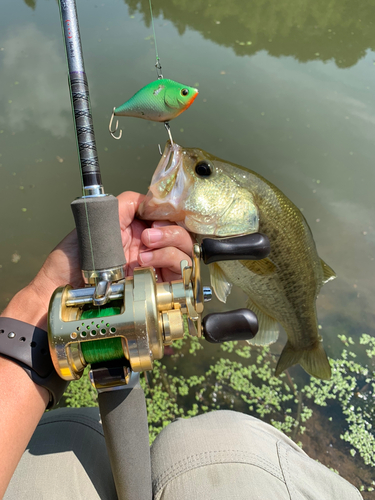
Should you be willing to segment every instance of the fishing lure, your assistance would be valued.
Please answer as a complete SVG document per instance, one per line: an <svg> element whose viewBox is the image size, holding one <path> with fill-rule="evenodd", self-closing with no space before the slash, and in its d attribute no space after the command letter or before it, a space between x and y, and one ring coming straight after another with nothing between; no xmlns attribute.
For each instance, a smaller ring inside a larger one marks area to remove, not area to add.
<svg viewBox="0 0 375 500"><path fill-rule="evenodd" d="M111 129L114 116L127 116L165 123L166 128L171 138L168 122L178 116L187 109L188 109L198 95L198 90L192 87L187 86L169 79L160 78L150 83L141 89L122 105L113 109L112 115L109 125L109 130L112 136L116 139L121 138L121 132L117 138L114 134L118 128L118 122L117 120L115 131Z"/></svg>

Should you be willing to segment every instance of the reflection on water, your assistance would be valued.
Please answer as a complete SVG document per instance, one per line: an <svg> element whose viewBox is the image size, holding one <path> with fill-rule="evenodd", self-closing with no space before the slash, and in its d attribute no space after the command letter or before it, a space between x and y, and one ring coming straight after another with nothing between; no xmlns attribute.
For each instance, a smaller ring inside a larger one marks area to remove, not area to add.
<svg viewBox="0 0 375 500"><path fill-rule="evenodd" d="M62 70L64 64L55 42L46 37L34 24L28 24L12 31L9 36L0 40L0 44L4 49L4 55L0 64L0 70L2 77L2 88L8 89L7 93L3 92L0 96L0 126L8 126L15 131L21 131L28 127L35 126L56 136L65 135L71 125L70 105L66 80L66 76ZM13 81L16 74L17 80Z"/></svg>
<svg viewBox="0 0 375 500"><path fill-rule="evenodd" d="M36 4L36 0L24 0L26 5L33 9L34 10L35 10Z"/></svg>
<svg viewBox="0 0 375 500"><path fill-rule="evenodd" d="M300 0L210 0L206 2L182 2L178 0L154 2L153 11L155 16L161 15L166 19L170 19L182 35L188 27L197 30L206 38L215 42L232 48L237 55L250 55L265 49L270 55L278 57L291 55L301 62L316 60L327 61L333 59L338 66L343 68L352 66L365 55L366 49L375 49L375 42L373 34L375 17L375 0L356 3L350 0L320 0L316 1ZM125 0L132 14L139 10L143 14L146 24L150 24L149 0Z"/></svg>
<svg viewBox="0 0 375 500"><path fill-rule="evenodd" d="M338 67L344 68L352 66L365 55L367 49L375 50L375 42L373 34L375 19L375 0L368 0L357 3L350 0L320 0L312 2L305 0L280 0L276 2L271 0L211 0L207 2L182 2L178 0L160 0L153 3L154 18L160 16L173 22L181 36L187 28L194 29L213 42L232 48L238 56L251 55L261 50L266 50L270 55L278 57L291 55L301 62L316 60L334 60ZM148 0L124 0L129 7L130 15L141 11L146 26L150 26L151 20ZM23 0L33 10L36 5L36 0Z"/></svg>
<svg viewBox="0 0 375 500"><path fill-rule="evenodd" d="M343 346L337 334L351 336L358 343L362 333L374 335L375 319L373 308L375 290L374 169L375 106L373 77L375 0L354 3L347 0L325 2L269 1L205 1L153 0L158 48L166 77L192 84L199 83L199 96L191 108L172 123L173 138L182 146L199 147L219 157L255 170L275 184L302 210L313 232L319 254L336 271L338 278L324 287L317 302L318 316L325 347L331 357L338 360ZM46 255L73 225L69 204L80 192L63 48L57 4L47 0L3 0L0 21L0 198L2 202L0 213L1 240L0 253L0 307L34 275ZM79 0L78 6L85 63L89 81L99 156L106 191L115 194L127 189L145 192L159 158L157 143L165 144L166 136L162 125L124 118L120 121L124 134L122 141L113 141L108 134L108 124L112 107L120 104L155 77L154 62L155 57L148 0L105 0L95 4L90 0ZM325 426L331 406L325 415L320 407L306 425L311 447L319 441L313 457L328 456L329 430ZM186 376L204 373L224 355L206 346L195 359L187 355L175 362L179 372ZM347 460L343 470L337 454L331 464L343 474L365 481L358 452L352 461L349 447L343 447L339 435L345 432L345 422L340 420L335 450L341 449ZM245 295L234 288L225 309L234 309L245 304ZM277 355L287 339L283 337L271 349ZM214 300L206 312L218 311L223 306ZM355 360L363 364L367 361L362 347ZM352 462L357 468L349 473Z"/></svg>

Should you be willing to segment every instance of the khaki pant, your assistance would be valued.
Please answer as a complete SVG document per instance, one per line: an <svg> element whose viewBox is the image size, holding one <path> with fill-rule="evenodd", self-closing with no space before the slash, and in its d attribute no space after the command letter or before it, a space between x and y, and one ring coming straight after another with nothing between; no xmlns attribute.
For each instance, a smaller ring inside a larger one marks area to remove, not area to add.
<svg viewBox="0 0 375 500"><path fill-rule="evenodd" d="M179 419L167 426L156 439L151 449L153 490L154 500L304 500L358 500L362 498L358 490L339 476L310 458L286 436L271 426L253 417L231 411L217 411L189 419ZM44 415L29 444L5 494L5 500L98 500L116 500L116 495L101 425L97 408L54 410Z"/></svg>

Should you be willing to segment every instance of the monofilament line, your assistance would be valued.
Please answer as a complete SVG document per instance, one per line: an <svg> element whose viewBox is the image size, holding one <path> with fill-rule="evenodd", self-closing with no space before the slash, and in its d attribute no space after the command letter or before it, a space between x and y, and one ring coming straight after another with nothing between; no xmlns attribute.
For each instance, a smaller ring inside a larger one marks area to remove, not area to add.
<svg viewBox="0 0 375 500"><path fill-rule="evenodd" d="M163 76L161 72L162 69L159 56L158 53L156 37L154 25L154 21L152 7L151 0L149 0L150 12L151 16L151 20L153 32L154 41L155 45L156 61L155 67L156 67L157 74L158 78L159 79L163 78Z"/></svg>

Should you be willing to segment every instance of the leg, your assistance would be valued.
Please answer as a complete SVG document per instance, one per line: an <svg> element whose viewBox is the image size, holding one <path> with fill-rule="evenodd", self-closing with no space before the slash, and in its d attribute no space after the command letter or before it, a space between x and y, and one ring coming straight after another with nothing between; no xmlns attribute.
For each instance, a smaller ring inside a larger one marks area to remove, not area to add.
<svg viewBox="0 0 375 500"><path fill-rule="evenodd" d="M117 499L102 428L99 418L98 408L64 408L45 413L40 422L14 474L5 494L4 500L58 500L71 498L75 500L113 500Z"/></svg>
<svg viewBox="0 0 375 500"><path fill-rule="evenodd" d="M189 500L193 499L216 500L284 500L308 498L312 500L361 500L361 495L353 486L327 468L311 459L294 443L282 433L273 427L253 417L231 411L217 411L189 419L179 419L167 426L156 439L151 450L154 500Z"/></svg>

